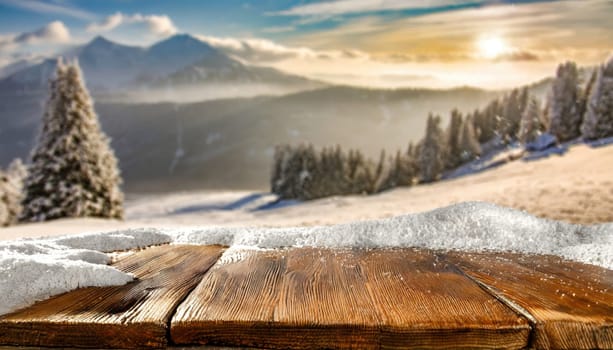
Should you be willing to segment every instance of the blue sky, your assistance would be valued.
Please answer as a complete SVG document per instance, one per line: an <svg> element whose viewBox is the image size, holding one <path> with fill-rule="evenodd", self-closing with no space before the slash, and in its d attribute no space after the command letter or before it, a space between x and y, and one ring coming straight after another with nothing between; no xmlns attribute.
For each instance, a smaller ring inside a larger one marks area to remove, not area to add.
<svg viewBox="0 0 613 350"><path fill-rule="evenodd" d="M386 1L372 1L384 5L377 5L380 9L364 6L361 12L359 3L364 3L369 1L356 0L355 11L339 11L329 14L326 8L316 9L317 5L325 5L326 1L302 0L265 0L261 1L237 0L211 1L191 0L0 0L0 33L25 32L55 20L60 20L68 26L77 29L85 29L89 23L119 12L126 14L162 14L172 18L182 32L194 32L222 36L254 36L260 34L273 38L290 38L294 35L306 32L315 32L340 26L345 22L364 16L378 16L382 18L396 19L485 6L495 4L522 4L540 2L549 2L553 0L534 0L512 1L508 0L488 1L478 0L456 1L452 0L444 1L387 1L391 6L385 7ZM301 9L310 8L312 13L301 14ZM425 2L434 6L423 6Z"/></svg>
<svg viewBox="0 0 613 350"><path fill-rule="evenodd" d="M513 85L523 80L535 80L552 72L558 62L569 59L588 65L600 62L610 55L613 43L613 0L359 0L223 0L0 0L0 67L19 59L50 55L84 43L99 34L121 43L145 46L176 33L189 33L247 61L328 80L353 76L357 81L339 81L364 85L386 85L383 76L393 75L395 84L445 86L462 85L465 80L474 80L475 71L482 71L483 84ZM512 69L518 72L515 79L499 79L491 76Z"/></svg>

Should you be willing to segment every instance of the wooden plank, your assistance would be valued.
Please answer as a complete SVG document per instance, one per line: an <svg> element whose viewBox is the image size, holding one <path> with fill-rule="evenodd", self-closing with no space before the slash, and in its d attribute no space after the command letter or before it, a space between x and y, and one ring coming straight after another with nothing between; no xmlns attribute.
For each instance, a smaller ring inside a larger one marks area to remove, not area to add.
<svg viewBox="0 0 613 350"><path fill-rule="evenodd" d="M452 253L446 258L458 265L463 271L510 305L525 313L534 322L534 332L531 345L540 349L613 349L613 271L595 266L567 261L555 256L508 254L480 254Z"/></svg>
<svg viewBox="0 0 613 350"><path fill-rule="evenodd" d="M503 305L473 282L467 279L456 267L446 263L431 251L412 249L382 251L376 250L368 252L363 263L365 273L369 276L369 287L376 306L382 316L383 324L382 347L399 348L416 347L456 349L500 348L513 349L524 348L527 344L530 328L527 320Z"/></svg>
<svg viewBox="0 0 613 350"><path fill-rule="evenodd" d="M219 246L178 246L170 245L151 248L122 257L113 265L123 271L133 273L137 280L126 285L113 287L92 287L75 290L38 303L26 309L0 317L0 345L78 347L113 348L161 347L167 345L167 334L168 322L176 307L195 286L200 280L202 275L212 266L222 253L223 248Z"/></svg>
<svg viewBox="0 0 613 350"><path fill-rule="evenodd" d="M175 344L207 344L292 349L313 348L521 348L526 347L530 330L528 322L487 293L453 267L440 262L433 252L409 249L385 250L336 250L309 248L293 248L273 251L248 250L225 254L179 307L171 322L171 338Z"/></svg>

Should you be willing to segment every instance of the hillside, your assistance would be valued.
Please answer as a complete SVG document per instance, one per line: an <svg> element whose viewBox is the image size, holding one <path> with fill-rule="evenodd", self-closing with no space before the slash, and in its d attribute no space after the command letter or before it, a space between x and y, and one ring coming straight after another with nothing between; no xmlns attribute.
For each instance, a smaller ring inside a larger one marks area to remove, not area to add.
<svg viewBox="0 0 613 350"><path fill-rule="evenodd" d="M326 198L303 203L291 202L269 205L267 209L256 210L275 199L269 194L244 191L197 191L163 194L128 195L126 206L126 221L105 220L90 218L57 220L49 222L14 226L0 229L0 241L20 237L32 237L110 230L122 228L195 226L195 225L253 227L311 226L344 223L422 212L464 201L486 201L507 207L523 210L538 217L585 224L609 223L613 221L613 182L610 177L610 166L613 162L613 145L594 148L584 145L575 145L563 156L554 155L545 159L527 162L518 160L475 175L407 188L398 188L372 196L354 196Z"/></svg>
<svg viewBox="0 0 613 350"><path fill-rule="evenodd" d="M344 87L331 87L276 97L267 97L224 99L187 104L165 103L152 104L100 102L95 105L104 129L112 139L112 144L120 160L127 191L162 191L215 188L244 189L268 189L268 179L274 146L280 143L311 142L318 146L339 144L345 147L360 148L373 158L383 147L391 151L406 147L409 141L416 140L423 135L426 115L431 111L445 115L454 107L469 111L488 102L497 93L468 88L445 90L406 89L402 90L381 90ZM27 156L37 132L45 96L39 94L12 97L0 104L0 164L7 164L15 157Z"/></svg>

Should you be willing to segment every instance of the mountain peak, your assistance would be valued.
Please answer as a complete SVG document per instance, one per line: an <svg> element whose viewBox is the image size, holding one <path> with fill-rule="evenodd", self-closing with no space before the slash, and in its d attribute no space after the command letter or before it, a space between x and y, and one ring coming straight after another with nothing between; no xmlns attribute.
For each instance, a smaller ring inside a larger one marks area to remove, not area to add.
<svg viewBox="0 0 613 350"><path fill-rule="evenodd" d="M115 43L100 35L98 35L90 41L87 45L88 46L108 46L115 45Z"/></svg>
<svg viewBox="0 0 613 350"><path fill-rule="evenodd" d="M208 43L202 41L188 34L176 34L166 39L156 43L151 48L153 49L161 47L167 48L190 47L211 47Z"/></svg>
<svg viewBox="0 0 613 350"><path fill-rule="evenodd" d="M176 34L168 38L167 40L198 40L198 39L189 34L185 33L178 33L180 34Z"/></svg>

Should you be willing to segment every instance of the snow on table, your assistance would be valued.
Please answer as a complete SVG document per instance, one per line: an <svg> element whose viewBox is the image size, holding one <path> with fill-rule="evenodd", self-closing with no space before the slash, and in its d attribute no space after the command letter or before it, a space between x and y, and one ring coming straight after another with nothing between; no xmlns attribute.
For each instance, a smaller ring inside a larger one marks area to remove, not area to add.
<svg viewBox="0 0 613 350"><path fill-rule="evenodd" d="M0 318L0 345L62 347L119 348L163 347L167 345L168 321L178 305L200 280L201 276L216 262L224 248L218 246L172 246L166 245L146 249L137 253L123 255L112 265L120 272L136 276L132 283L124 285L99 288L81 288L38 303L31 307Z"/></svg>
<svg viewBox="0 0 613 350"><path fill-rule="evenodd" d="M171 237L158 231L140 229L123 232L87 233L79 235L45 239L28 239L0 242L0 315L32 304L37 301L81 287L122 285L133 280L133 276L107 265L111 258L104 252L109 252L139 248L170 242Z"/></svg>
<svg viewBox="0 0 613 350"><path fill-rule="evenodd" d="M510 251L523 253L552 254L577 261L613 269L613 223L591 226L575 225L537 218L527 213L482 202L467 202L423 213L385 219L330 226L281 228L234 228L208 227L153 229L132 229L103 233L94 233L46 239L8 241L0 243L0 314L4 314L35 302L79 287L121 285L132 280L133 276L107 265L109 257L105 252L130 249L165 243L206 245L215 244L237 247L271 248L288 247L367 248L416 247L477 252L484 251Z"/></svg>
<svg viewBox="0 0 613 350"><path fill-rule="evenodd" d="M284 349L325 348L404 348L439 349L443 348L562 349L613 348L613 271L591 265L567 261L555 256L505 253L472 253L414 248L342 248L296 247L269 249L233 246L224 251L222 246L163 245L120 256L112 265L124 273L133 273L137 280L124 286L82 288L38 303L28 308L0 317L0 345L108 348L137 348L203 344L207 345L260 347Z"/></svg>

